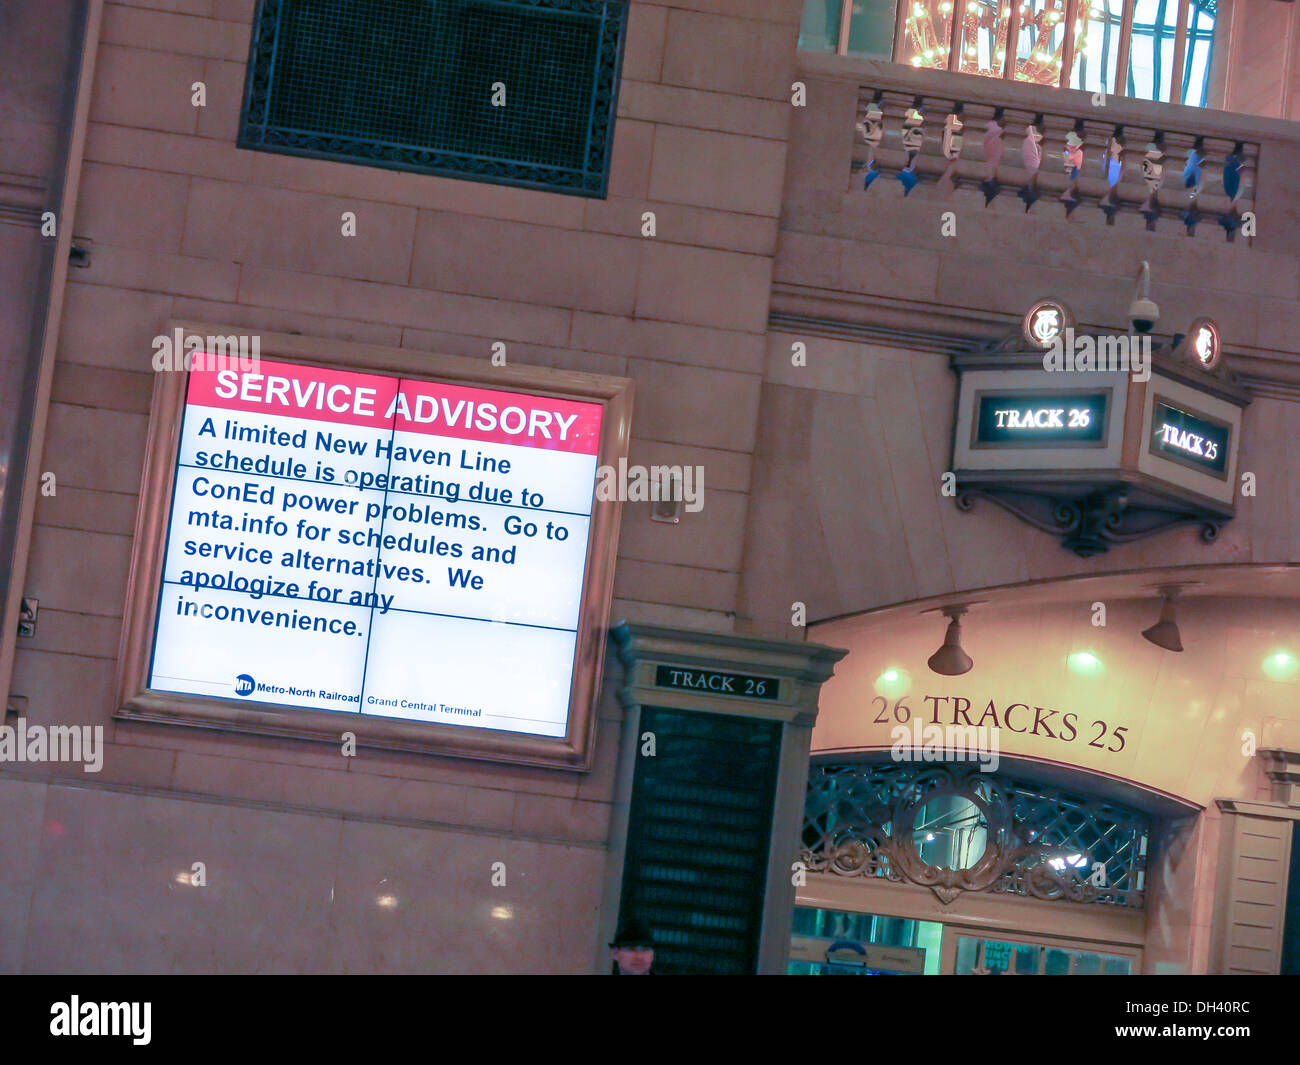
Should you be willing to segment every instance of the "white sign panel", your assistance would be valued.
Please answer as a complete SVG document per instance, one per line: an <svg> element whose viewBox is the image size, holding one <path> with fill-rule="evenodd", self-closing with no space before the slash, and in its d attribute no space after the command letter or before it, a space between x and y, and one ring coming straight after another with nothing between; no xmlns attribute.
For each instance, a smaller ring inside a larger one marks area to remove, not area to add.
<svg viewBox="0 0 1300 1065"><path fill-rule="evenodd" d="M601 404L262 360L257 369L191 370L179 445L149 686L156 690L556 737L566 732L601 429Z"/></svg>

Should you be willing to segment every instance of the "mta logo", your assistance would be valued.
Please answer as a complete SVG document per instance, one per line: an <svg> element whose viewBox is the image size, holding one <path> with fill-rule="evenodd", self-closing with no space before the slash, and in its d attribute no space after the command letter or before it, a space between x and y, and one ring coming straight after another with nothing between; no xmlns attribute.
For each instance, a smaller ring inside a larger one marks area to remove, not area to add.
<svg viewBox="0 0 1300 1065"><path fill-rule="evenodd" d="M243 696L248 696L255 690L256 683L253 677L247 674L240 674L235 681L235 690L238 695Z"/></svg>

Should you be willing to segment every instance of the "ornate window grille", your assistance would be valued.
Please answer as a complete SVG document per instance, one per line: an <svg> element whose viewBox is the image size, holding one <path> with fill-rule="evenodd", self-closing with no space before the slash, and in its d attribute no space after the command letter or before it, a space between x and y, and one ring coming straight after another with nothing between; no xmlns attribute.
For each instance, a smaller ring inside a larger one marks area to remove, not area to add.
<svg viewBox="0 0 1300 1065"><path fill-rule="evenodd" d="M1217 17L1217 0L806 0L799 46L806 50L882 56L907 65L1200 106L1209 106L1211 64Z"/></svg>
<svg viewBox="0 0 1300 1065"><path fill-rule="evenodd" d="M1145 869L1151 825L1147 815L1121 806L1008 776L957 765L855 763L814 766L810 773L800 859L810 872L906 881L929 887L946 903L965 891L980 891L1140 908L1144 905Z"/></svg>
<svg viewBox="0 0 1300 1065"><path fill-rule="evenodd" d="M605 196L628 0L260 0L254 22L238 145L246 148L599 197Z"/></svg>

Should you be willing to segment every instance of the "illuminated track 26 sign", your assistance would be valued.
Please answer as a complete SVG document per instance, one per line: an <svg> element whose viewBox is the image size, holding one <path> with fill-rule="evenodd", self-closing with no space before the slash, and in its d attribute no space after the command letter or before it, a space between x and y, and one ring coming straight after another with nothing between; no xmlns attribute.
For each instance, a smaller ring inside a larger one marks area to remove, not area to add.
<svg viewBox="0 0 1300 1065"><path fill-rule="evenodd" d="M1021 333L979 351L956 354L949 360L959 379L951 468L957 486L956 503L964 511L983 498L1040 530L1059 535L1063 546L1084 558L1176 525L1199 524L1203 541L1213 541L1223 523L1234 516L1240 425L1249 397L1220 362L1218 328L1208 319L1197 319L1193 333L1169 346L1152 347L1149 337L1094 335L1059 326L1072 316L1060 301L1041 301L1032 308ZM1096 356L1072 361L1057 357L1048 334Z"/></svg>

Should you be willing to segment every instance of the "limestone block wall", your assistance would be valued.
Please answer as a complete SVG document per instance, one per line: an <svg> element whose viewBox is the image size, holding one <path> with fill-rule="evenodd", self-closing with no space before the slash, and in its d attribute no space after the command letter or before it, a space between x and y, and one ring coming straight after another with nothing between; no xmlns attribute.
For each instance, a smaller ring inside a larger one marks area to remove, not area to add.
<svg viewBox="0 0 1300 1065"><path fill-rule="evenodd" d="M794 634L791 603L805 603L809 621L959 590L1079 574L1197 564L1294 561L1300 554L1295 445L1300 429L1300 124L1112 98L1089 119L1203 131L1208 137L1253 139L1260 144L1260 169L1248 177L1259 222L1257 235L1228 242L1211 217L1192 236L1165 218L1153 234L1131 207L1108 226L1096 205L1082 205L1069 218L1052 194L1029 210L1006 190L988 208L973 181L945 194L930 180L906 196L899 181L881 177L866 192L849 176L861 87L876 84L940 98L1059 113L1087 94L899 67L871 60L801 54L799 76L807 84L808 106L794 110L761 410L739 622L757 632ZM1125 332L1137 265L1151 263L1152 295L1162 310L1158 333L1183 332L1194 316L1208 313L1220 323L1230 363L1257 387L1243 430L1241 470L1255 472L1259 488L1212 546L1199 543L1194 531L1179 530L1081 561L1052 539L985 503L964 514L939 494L940 477L950 464L955 379L945 352L1009 334L1035 299L1051 294L1067 300L1084 326ZM962 160L980 160L982 125L968 125ZM1181 159L1168 159L1166 200L1181 193ZM943 115L927 112L927 136L937 138ZM792 363L792 345L803 343L806 365ZM1099 155L1094 143L1084 164L1097 170ZM1044 159L1043 170L1060 170L1059 159Z"/></svg>
<svg viewBox="0 0 1300 1065"><path fill-rule="evenodd" d="M944 354L775 331L769 337L769 379L764 383L750 529L746 553L742 622L768 634L793 634L791 603L804 602L809 621L957 591L1078 575L1196 565L1293 562L1300 557L1300 403L1258 396L1246 411L1241 444L1241 470L1256 473L1257 495L1238 499L1237 514L1212 545L1201 542L1194 528L1175 529L1085 560L1062 548L1058 539L1033 528L986 502L965 513L940 494L941 475L951 467L952 415L957 381ZM791 344L806 342L808 366L791 366Z"/></svg>
<svg viewBox="0 0 1300 1065"><path fill-rule="evenodd" d="M703 465L707 504L676 527L649 522L647 503L625 507L613 616L729 631L734 622L764 362L768 299L778 231L800 4L795 0L634 0L630 11L608 198L596 200L241 150L235 146L254 0L138 0L104 3L76 232L91 243L90 266L73 271L63 320L44 461L60 488L38 506L26 589L42 603L37 636L20 642L12 690L26 696L29 722L103 725L107 742L103 771L91 780L76 767L14 764L0 768L0 821L25 859L0 872L0 899L27 916L0 941L0 969L213 971L213 929L221 928L231 964L287 969L461 971L507 949L513 969L582 971L591 963L618 744L617 661L610 656L593 772L586 775L396 754L344 758L318 746L213 732L114 723L114 676L151 395L151 340L169 317L484 358L503 340L510 362L628 376L637 382L631 462ZM221 891L186 899L174 877L200 859ZM418 930L373 908L386 893L402 901L419 894ZM491 860L514 870L496 908L485 901ZM368 940L320 939L321 929L350 927L364 910ZM356 237L341 236L341 212L357 213ZM269 896L280 899L264 920L248 921ZM656 213L656 236L642 237L644 211ZM193 82L206 85L206 107L191 105ZM195 921L194 905L215 907Z"/></svg>

